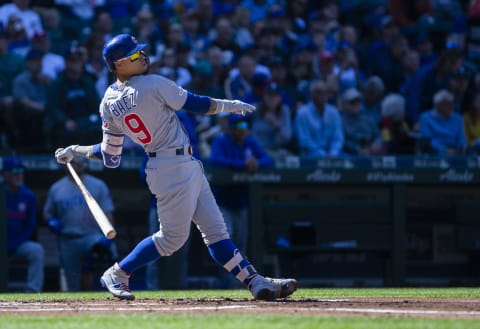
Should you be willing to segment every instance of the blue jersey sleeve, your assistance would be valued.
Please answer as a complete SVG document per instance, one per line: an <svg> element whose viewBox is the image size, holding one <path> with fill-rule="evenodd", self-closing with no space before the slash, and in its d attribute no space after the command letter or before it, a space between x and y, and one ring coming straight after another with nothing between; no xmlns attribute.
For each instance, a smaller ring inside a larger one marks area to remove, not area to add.
<svg viewBox="0 0 480 329"><path fill-rule="evenodd" d="M206 113L209 109L211 104L210 98L207 96L197 95L193 93L189 92L188 93L187 98L184 105L184 109L190 112L202 113Z"/></svg>

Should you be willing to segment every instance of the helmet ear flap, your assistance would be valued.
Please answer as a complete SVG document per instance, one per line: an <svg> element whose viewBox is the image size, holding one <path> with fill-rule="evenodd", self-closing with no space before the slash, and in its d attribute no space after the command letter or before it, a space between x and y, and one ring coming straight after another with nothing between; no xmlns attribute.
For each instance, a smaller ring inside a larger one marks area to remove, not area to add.
<svg viewBox="0 0 480 329"><path fill-rule="evenodd" d="M108 69L110 72L114 72L115 70L114 64L113 61L109 60L107 56L104 56L104 60L106 64Z"/></svg>

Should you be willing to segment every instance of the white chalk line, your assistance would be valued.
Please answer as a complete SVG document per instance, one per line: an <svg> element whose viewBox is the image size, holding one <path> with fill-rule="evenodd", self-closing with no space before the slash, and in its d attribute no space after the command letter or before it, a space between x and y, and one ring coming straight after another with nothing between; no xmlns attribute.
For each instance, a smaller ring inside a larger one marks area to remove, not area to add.
<svg viewBox="0 0 480 329"><path fill-rule="evenodd" d="M409 310L387 309L363 308L327 308L323 310L333 312L356 313L366 313L385 314L424 315L445 315L456 316L465 315L476 316L480 316L480 311L459 311L437 310Z"/></svg>
<svg viewBox="0 0 480 329"><path fill-rule="evenodd" d="M0 304L0 312L54 312L77 311L102 311L100 312L109 311L121 311L134 312L157 311L205 311L220 310L237 309L254 308L257 306L251 305L238 305L216 306L203 306L181 307L159 307L157 303L155 306L143 304L138 304L144 307L117 307L114 305L99 307L98 305L74 307L53 307L48 303L49 307L35 308L23 308L19 305L14 307L11 306L3 308ZM45 306L45 304L38 303L37 306Z"/></svg>
<svg viewBox="0 0 480 329"><path fill-rule="evenodd" d="M77 312L136 312L171 312L229 310L242 309L262 309L262 307L257 305L242 305L194 306L161 306L157 303L128 302L126 305L113 305L110 303L101 303L87 304L83 306L75 306L69 307L62 303L55 302L51 303L40 302L36 303L6 302L0 302L0 313L6 313L10 312L19 313L68 312L74 311ZM295 310L312 312L347 313L387 314L392 315L426 315L449 316L480 316L480 311L470 311L430 310L410 309L406 310L396 309L374 308L346 308L334 307L330 308L312 307L300 307L296 306L292 307L279 306L274 308L278 310L293 311ZM329 300L333 302L338 300Z"/></svg>

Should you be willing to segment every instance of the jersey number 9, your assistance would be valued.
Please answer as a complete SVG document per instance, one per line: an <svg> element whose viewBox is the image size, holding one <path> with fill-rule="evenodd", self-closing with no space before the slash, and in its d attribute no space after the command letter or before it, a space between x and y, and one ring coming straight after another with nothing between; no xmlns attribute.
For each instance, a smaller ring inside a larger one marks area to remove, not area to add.
<svg viewBox="0 0 480 329"><path fill-rule="evenodd" d="M149 144L152 140L152 139L151 135L146 126L138 114L132 113L127 115L124 118L124 122L131 132L135 134L137 140L143 144Z"/></svg>

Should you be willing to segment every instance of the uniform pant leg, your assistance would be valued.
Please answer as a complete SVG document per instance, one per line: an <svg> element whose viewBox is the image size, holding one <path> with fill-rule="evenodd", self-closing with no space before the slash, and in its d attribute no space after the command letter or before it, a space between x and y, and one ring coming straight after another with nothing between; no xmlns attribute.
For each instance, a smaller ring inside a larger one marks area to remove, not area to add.
<svg viewBox="0 0 480 329"><path fill-rule="evenodd" d="M202 176L201 189L198 198L197 206L193 217L193 221L201 233L205 244L208 246L219 241L230 238L223 216L212 192L208 181L202 171Z"/></svg>
<svg viewBox="0 0 480 329"><path fill-rule="evenodd" d="M157 210L160 223L159 231L153 234L153 239L158 251L161 256L168 256L172 254L183 246L189 237L192 218L197 207L199 191L201 190L201 178L203 173L197 160L187 160L181 159L180 161L170 165L159 168L155 168L153 163L150 167L150 162L146 169L147 179L151 192L154 193L157 199Z"/></svg>
<svg viewBox="0 0 480 329"><path fill-rule="evenodd" d="M27 241L20 245L16 252L17 255L24 257L28 260L27 279L27 290L34 292L41 292L43 288L44 282L44 249L42 245L36 242L31 241Z"/></svg>

